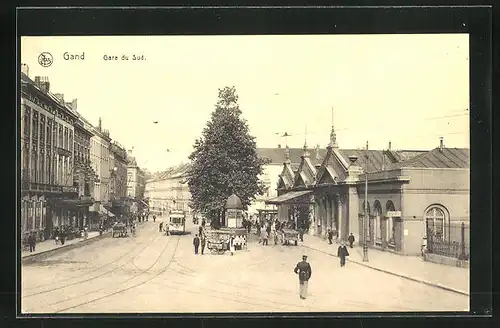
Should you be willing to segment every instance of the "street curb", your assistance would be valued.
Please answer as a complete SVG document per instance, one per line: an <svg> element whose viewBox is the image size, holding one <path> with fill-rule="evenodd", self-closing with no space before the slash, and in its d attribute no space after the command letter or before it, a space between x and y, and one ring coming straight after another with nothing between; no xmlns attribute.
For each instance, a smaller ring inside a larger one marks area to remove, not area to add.
<svg viewBox="0 0 500 328"><path fill-rule="evenodd" d="M439 284L430 282L425 280L414 278L406 275L400 274L390 271L374 267L354 260L346 259L346 261L354 263L358 265L372 269L381 272L402 278L434 287L466 296L470 296L470 294L463 291ZM308 246L302 244L301 246L320 252L327 254L334 257L339 257L331 253Z"/></svg>
<svg viewBox="0 0 500 328"><path fill-rule="evenodd" d="M98 235L94 237L89 238L85 240L82 240L76 243L65 245L52 249L25 256L21 258L21 263L26 264L31 263L46 257L54 255L61 252L65 252L74 249L87 245L91 244L100 240L110 237L110 232L106 232L100 236Z"/></svg>

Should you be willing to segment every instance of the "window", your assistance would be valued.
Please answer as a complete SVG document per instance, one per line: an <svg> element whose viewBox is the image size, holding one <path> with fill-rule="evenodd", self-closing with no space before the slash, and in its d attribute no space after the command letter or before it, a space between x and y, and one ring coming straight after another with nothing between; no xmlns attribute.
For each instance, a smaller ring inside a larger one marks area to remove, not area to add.
<svg viewBox="0 0 500 328"><path fill-rule="evenodd" d="M68 133L68 129L66 126L64 129L64 149L68 150L69 149L68 140L69 136Z"/></svg>
<svg viewBox="0 0 500 328"><path fill-rule="evenodd" d="M386 229L387 234L387 238L389 245L395 246L395 218L389 218L387 222L388 224L387 231ZM392 201L388 200L386 204L386 211L395 211L395 207Z"/></svg>
<svg viewBox="0 0 500 328"><path fill-rule="evenodd" d="M61 124L57 124L59 125L58 143L58 147L62 148L63 146L63 126Z"/></svg>
<svg viewBox="0 0 500 328"><path fill-rule="evenodd" d="M444 231L445 225L445 212L442 208L437 206L434 206L426 211L425 216L428 237L430 233L434 239L435 238L441 240L445 239Z"/></svg>
<svg viewBox="0 0 500 328"><path fill-rule="evenodd" d="M24 116L24 132L25 136L29 136L30 132L30 125L31 127L30 120L30 115L31 111L30 107L26 106Z"/></svg>
<svg viewBox="0 0 500 328"><path fill-rule="evenodd" d="M382 242L382 229L381 218L382 212L380 203L377 199L374 204L374 209L375 229L375 240L378 244Z"/></svg>

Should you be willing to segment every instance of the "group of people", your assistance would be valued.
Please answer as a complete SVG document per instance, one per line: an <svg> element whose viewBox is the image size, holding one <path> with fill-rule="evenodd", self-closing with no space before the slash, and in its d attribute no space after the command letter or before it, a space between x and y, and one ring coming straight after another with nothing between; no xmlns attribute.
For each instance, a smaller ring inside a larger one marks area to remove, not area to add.
<svg viewBox="0 0 500 328"><path fill-rule="evenodd" d="M159 232L164 232L166 236L170 234L169 231L169 225L168 223L164 224L165 223L161 222L159 224Z"/></svg>
<svg viewBox="0 0 500 328"><path fill-rule="evenodd" d="M195 255L197 255L199 251L199 247L201 246L201 255L204 255L204 252L206 244L205 221L206 220L202 219L202 223L199 227L199 233L195 235L193 239L193 243Z"/></svg>
<svg viewBox="0 0 500 328"><path fill-rule="evenodd" d="M268 245L271 238L274 240L274 244L276 245L281 237L281 242L284 242L284 229L288 229L295 230L296 226L294 221L281 222L277 219L273 220L266 220L262 222L257 222L257 234L260 238L259 242L264 246ZM303 242L304 229L299 229L299 240ZM264 229L264 231L261 230Z"/></svg>

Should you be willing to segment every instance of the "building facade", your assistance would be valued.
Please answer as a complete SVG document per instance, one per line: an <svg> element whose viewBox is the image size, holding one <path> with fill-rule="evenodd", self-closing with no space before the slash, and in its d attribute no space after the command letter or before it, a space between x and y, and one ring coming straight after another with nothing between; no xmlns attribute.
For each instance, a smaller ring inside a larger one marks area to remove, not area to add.
<svg viewBox="0 0 500 328"><path fill-rule="evenodd" d="M67 200L77 199L77 188L73 187L74 124L78 118L75 112L58 97L50 92L50 83L47 77L35 77L35 82L28 77L27 65L23 65L21 73L21 142L20 146L21 154L21 218L20 223L22 238L26 238L28 233L33 232L38 239L50 238L54 226L69 225L71 214L71 206L68 206Z"/></svg>
<svg viewBox="0 0 500 328"><path fill-rule="evenodd" d="M127 153L124 147L114 140L110 147L110 164L111 170L110 193L109 197L112 205L111 212L118 216L123 215L127 215L129 212L128 204L125 200L127 196L127 190L128 186L127 181L127 171L128 160Z"/></svg>
<svg viewBox="0 0 500 328"><path fill-rule="evenodd" d="M173 209L185 211L189 213L191 212L189 205L191 199L191 195L186 180L189 167L189 164L182 164L164 172L156 177L146 182L145 192L145 196L149 201L149 207L152 212L164 212Z"/></svg>
<svg viewBox="0 0 500 328"><path fill-rule="evenodd" d="M409 255L421 254L422 246L429 237L434 240L446 241L449 245L456 243L460 229L456 228L463 223L468 227L469 219L469 149L445 148L441 142L439 147L430 151L391 150L390 145L387 150L339 149L336 142L335 133L332 127L329 146L321 165L314 167L305 148L299 168L293 173L290 161L285 161L278 186L279 196L268 200L268 203L278 205L281 219L285 220L292 219L303 222L308 222L309 233L325 237L329 229L341 240L346 240L351 232L360 243L366 241L369 246ZM365 189L368 184L367 212L365 216Z"/></svg>
<svg viewBox="0 0 500 328"><path fill-rule="evenodd" d="M103 205L108 204L110 191L110 183L111 169L109 161L110 161L110 151L109 151L111 140L109 133L109 131L102 128L102 120L99 118L98 126L93 129L94 136L91 138L90 153L90 159L92 167L96 173L97 176L94 183L94 201Z"/></svg>

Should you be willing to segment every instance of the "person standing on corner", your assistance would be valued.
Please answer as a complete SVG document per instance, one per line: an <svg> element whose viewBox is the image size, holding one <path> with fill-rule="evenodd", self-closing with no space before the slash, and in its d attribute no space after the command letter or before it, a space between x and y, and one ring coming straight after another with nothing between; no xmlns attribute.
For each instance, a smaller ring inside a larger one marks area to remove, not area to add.
<svg viewBox="0 0 500 328"><path fill-rule="evenodd" d="M232 257L234 255L235 249L234 240L234 236L231 236L230 240L229 241L229 249Z"/></svg>
<svg viewBox="0 0 500 328"><path fill-rule="evenodd" d="M204 235L202 235L201 240L201 255L204 255L204 251L206 243L206 239Z"/></svg>
<svg viewBox="0 0 500 328"><path fill-rule="evenodd" d="M337 255L340 259L340 263L341 267L345 266L346 258L349 254L346 246L344 241L342 241L341 244L338 249Z"/></svg>
<svg viewBox="0 0 500 328"><path fill-rule="evenodd" d="M302 261L298 263L297 264L294 270L295 273L298 274L299 278L300 296L301 299L306 299L307 295L308 281L311 277L312 271L310 264L306 261L308 256L304 255L302 257Z"/></svg>
<svg viewBox="0 0 500 328"><path fill-rule="evenodd" d="M199 254L198 253L199 246L200 244L200 240L197 234L196 234L193 240L194 249L195 251L195 255Z"/></svg>
<svg viewBox="0 0 500 328"><path fill-rule="evenodd" d="M355 237L354 236L352 232L348 238L348 240L350 248L353 248L353 245L355 241Z"/></svg>

